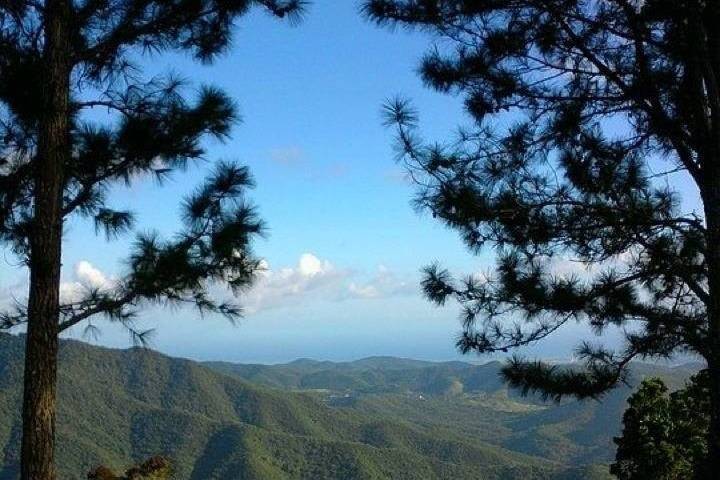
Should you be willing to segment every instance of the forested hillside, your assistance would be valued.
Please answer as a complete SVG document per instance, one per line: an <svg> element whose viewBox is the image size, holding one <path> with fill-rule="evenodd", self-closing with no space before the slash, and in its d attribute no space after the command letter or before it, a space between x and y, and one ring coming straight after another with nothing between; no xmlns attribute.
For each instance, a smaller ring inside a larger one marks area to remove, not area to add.
<svg viewBox="0 0 720 480"><path fill-rule="evenodd" d="M606 478L603 467L589 465L608 461L610 453L609 436L614 432L624 406L625 390L612 394L605 403L567 403L557 406L522 399L507 392L497 379L497 364L475 366L458 362L441 364L379 358L344 364L304 361L282 366L237 366L213 363L210 367L141 349L113 350L65 340L61 346L59 438L58 463L62 480L84 478L84 473L100 462L118 470L159 453L173 460L177 479L543 479ZM0 480L16 478L19 446L23 338L0 334ZM660 369L663 375L679 383L688 371L684 369Z"/></svg>
<svg viewBox="0 0 720 480"><path fill-rule="evenodd" d="M315 391L331 405L342 406L359 413L423 426L446 435L462 434L464 438L487 442L515 451L571 465L609 464L614 455L613 437L619 433L622 414L627 406L626 400L632 389L627 386L612 391L601 401L567 401L557 404L534 398L525 398L504 385L499 375L500 362L477 365L458 361L437 363L387 357L372 357L353 362L337 363L301 359L285 365L258 365L217 362L206 363L212 368L252 382L280 388L302 391ZM631 385L637 384L644 378L655 376L663 378L672 389L680 388L688 377L700 368L700 364L690 363L673 368L636 362L630 381Z"/></svg>

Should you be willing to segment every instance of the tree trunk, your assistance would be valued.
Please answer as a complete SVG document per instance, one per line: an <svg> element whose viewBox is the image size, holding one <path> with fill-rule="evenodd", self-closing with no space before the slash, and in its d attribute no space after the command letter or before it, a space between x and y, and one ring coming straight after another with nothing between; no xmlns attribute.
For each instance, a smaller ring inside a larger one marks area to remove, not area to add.
<svg viewBox="0 0 720 480"><path fill-rule="evenodd" d="M706 259L708 267L708 283L710 298L708 309L709 338L707 359L710 377L710 394L711 410L708 460L700 477L704 479L714 479L720 470L720 173L717 168L708 169L705 188L703 188L703 199L705 210L707 229L708 254Z"/></svg>
<svg viewBox="0 0 720 480"><path fill-rule="evenodd" d="M61 260L63 167L69 151L69 88L71 59L68 27L70 16L70 0L47 0L44 21L45 25L44 67L42 81L43 112L39 124L37 157L35 163L34 217L30 239L30 279L24 379L23 426L21 460L21 480L55 480L54 447L57 371L59 295Z"/></svg>
<svg viewBox="0 0 720 480"><path fill-rule="evenodd" d="M705 84L713 88L706 88L708 105L712 105L710 118L711 126L709 130L706 160L703 164L706 186L702 190L708 233L708 276L710 303L708 307L710 344L708 363L710 378L711 411L709 445L709 458L702 478L709 479L716 478L720 469L720 113L717 106L720 101L720 93L716 82L720 71L720 31L716 28L720 17L720 1L706 2L704 14L704 30L707 36L707 45L705 50L708 54L705 64L711 75L706 74Z"/></svg>
<svg viewBox="0 0 720 480"><path fill-rule="evenodd" d="M717 478L717 472L720 472L720 366L716 360L709 362L711 407L710 430L708 455L708 459L701 475L700 478L704 480L712 480Z"/></svg>

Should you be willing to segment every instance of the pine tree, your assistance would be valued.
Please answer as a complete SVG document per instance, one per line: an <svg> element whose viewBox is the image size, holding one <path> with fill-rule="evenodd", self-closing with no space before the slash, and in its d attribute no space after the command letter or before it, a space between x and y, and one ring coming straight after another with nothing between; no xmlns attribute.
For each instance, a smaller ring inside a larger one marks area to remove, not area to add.
<svg viewBox="0 0 720 480"><path fill-rule="evenodd" d="M707 431L709 423L709 399L707 370L691 378L685 388L669 394L666 385L659 378L651 378L643 381L639 389L628 400L629 406L624 414L622 435L614 439L618 447L615 460L610 469L611 473L621 480L685 480L696 478L704 458L707 454Z"/></svg>
<svg viewBox="0 0 720 480"><path fill-rule="evenodd" d="M387 121L397 129L399 157L418 186L416 205L456 230L473 253L490 246L498 258L493 274L458 279L436 264L427 268L423 285L426 295L438 305L454 299L462 306L464 330L457 344L462 352L505 352L540 341L572 322L586 323L599 335L612 327L626 334L620 349L586 342L577 348L587 367L582 370L567 370L515 356L503 372L509 384L558 399L564 396L596 397L626 379L627 364L636 358L655 358L690 352L706 359L710 371L711 413L709 468L720 470L720 33L720 0L369 0L363 3L363 14L377 24L419 29L438 39L422 61L420 71L423 81L434 90L461 97L471 120L454 138L434 144L421 139L416 113L406 99L396 99L386 106ZM677 189L698 192L698 212L682 203Z"/></svg>
<svg viewBox="0 0 720 480"><path fill-rule="evenodd" d="M247 168L223 163L183 205L182 231L168 240L153 234L139 235L129 256L127 274L111 288L91 291L64 304L59 297L63 224L71 217L85 217L110 238L133 230L133 213L113 209L107 202L108 189L117 182L131 183L141 176L154 175L161 179L205 154L200 140L206 136L226 138L237 115L232 101L215 87L205 87L194 97L186 93L183 83L174 77L146 78L137 62L141 57L173 50L191 53L200 62L209 62L229 47L234 22L254 7L262 7L275 16L297 19L306 3L300 0L20 0L0 2L2 28L0 32L0 84L2 152L0 159L0 240L15 252L30 271L28 303L0 316L4 329L24 324L27 329L21 467L22 480L54 480L54 444L58 334L72 326L102 316L123 323L142 340L142 332L133 327L133 314L145 304L190 304L205 312L219 313L234 319L241 313L236 304L214 300L208 289L215 283L225 283L237 291L249 285L259 265L251 250L252 239L262 232L262 224L244 195L252 183ZM100 107L111 113L106 123L89 122L87 112Z"/></svg>

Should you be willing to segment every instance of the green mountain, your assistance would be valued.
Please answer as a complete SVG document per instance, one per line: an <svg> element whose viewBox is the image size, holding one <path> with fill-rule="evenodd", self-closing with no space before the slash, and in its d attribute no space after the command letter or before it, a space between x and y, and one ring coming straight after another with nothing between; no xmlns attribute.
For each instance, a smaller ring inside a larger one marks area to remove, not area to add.
<svg viewBox="0 0 720 480"><path fill-rule="evenodd" d="M314 479L557 479L608 478L602 465L611 453L606 441L624 406L624 393L603 404L570 402L556 406L522 399L508 393L497 380L497 365L475 366L458 362L440 364L378 357L344 364L304 360L281 366L204 365L142 349L116 350L100 348L74 341L61 342L58 466L61 479L78 479L99 462L117 470L159 453L174 461L177 479ZM0 333L0 480L17 479L21 394L23 338ZM663 374L680 382L688 372L661 368Z"/></svg>
<svg viewBox="0 0 720 480"><path fill-rule="evenodd" d="M317 361L309 359L299 359L287 364L272 365L258 364L242 364L226 362L203 362L212 369L255 383L275 388L298 390L322 389L340 391L345 389L360 393L388 393L421 392L432 395L445 394L448 387L457 380L461 382L465 392L496 392L505 388L498 374L502 364L496 361L480 365L457 361L443 362L432 362L390 357L370 357L361 360L346 362ZM671 387L680 387L687 377L702 367L698 364L690 363L674 367L668 367L651 364L635 363L633 369L634 381L653 375L664 377Z"/></svg>
<svg viewBox="0 0 720 480"><path fill-rule="evenodd" d="M210 362L205 365L218 371L259 384L297 391L313 390L324 395L326 404L343 407L366 416L404 422L430 430L441 436L461 434L462 438L485 442L510 450L571 466L609 464L614 456L613 436L619 434L622 415L632 388L626 385L613 391L600 401L567 401L557 404L544 402L536 398L524 398L503 384L499 376L500 362L477 365L461 362L446 362L438 363L382 357L375 357L353 362L338 363L303 360L283 365L254 365ZM631 386L650 376L662 377L671 388L680 388L688 377L702 368L698 363L672 367L638 363L632 367Z"/></svg>

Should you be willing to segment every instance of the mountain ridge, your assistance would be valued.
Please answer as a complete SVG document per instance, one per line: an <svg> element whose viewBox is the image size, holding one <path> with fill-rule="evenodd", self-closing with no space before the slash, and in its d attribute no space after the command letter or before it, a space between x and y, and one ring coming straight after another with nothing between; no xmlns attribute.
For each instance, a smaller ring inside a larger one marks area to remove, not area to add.
<svg viewBox="0 0 720 480"><path fill-rule="evenodd" d="M239 378L236 373L219 372L192 360L175 358L143 348L117 349L92 346L79 341L63 340L60 348L58 438L58 462L61 480L82 478L89 469L101 463L118 470L159 453L173 459L179 479L271 479L529 479L607 478L601 465L607 459L563 435L546 445L533 422L542 423L542 415L552 417L553 409L517 400L495 382L485 384L486 392L468 387L470 393L434 392L426 399L373 382L390 382L416 370L415 380L440 381L443 374L456 375L450 365L397 368L383 368L378 359L342 369L343 380L367 386L367 393L344 393L336 398L330 389L290 391ZM23 355L23 337L0 335L0 480L16 479L18 455ZM586 461L577 465L543 454L544 449L566 445ZM338 377L320 372L306 382L311 388ZM497 376L497 372L479 367L477 380ZM521 436L531 433L539 447L520 441ZM570 411L586 416L583 407L570 405ZM477 369L470 364L453 366L460 371ZM285 372L292 381L297 372ZM381 387L379 392L372 391L373 385ZM439 369L428 374L425 369Z"/></svg>

